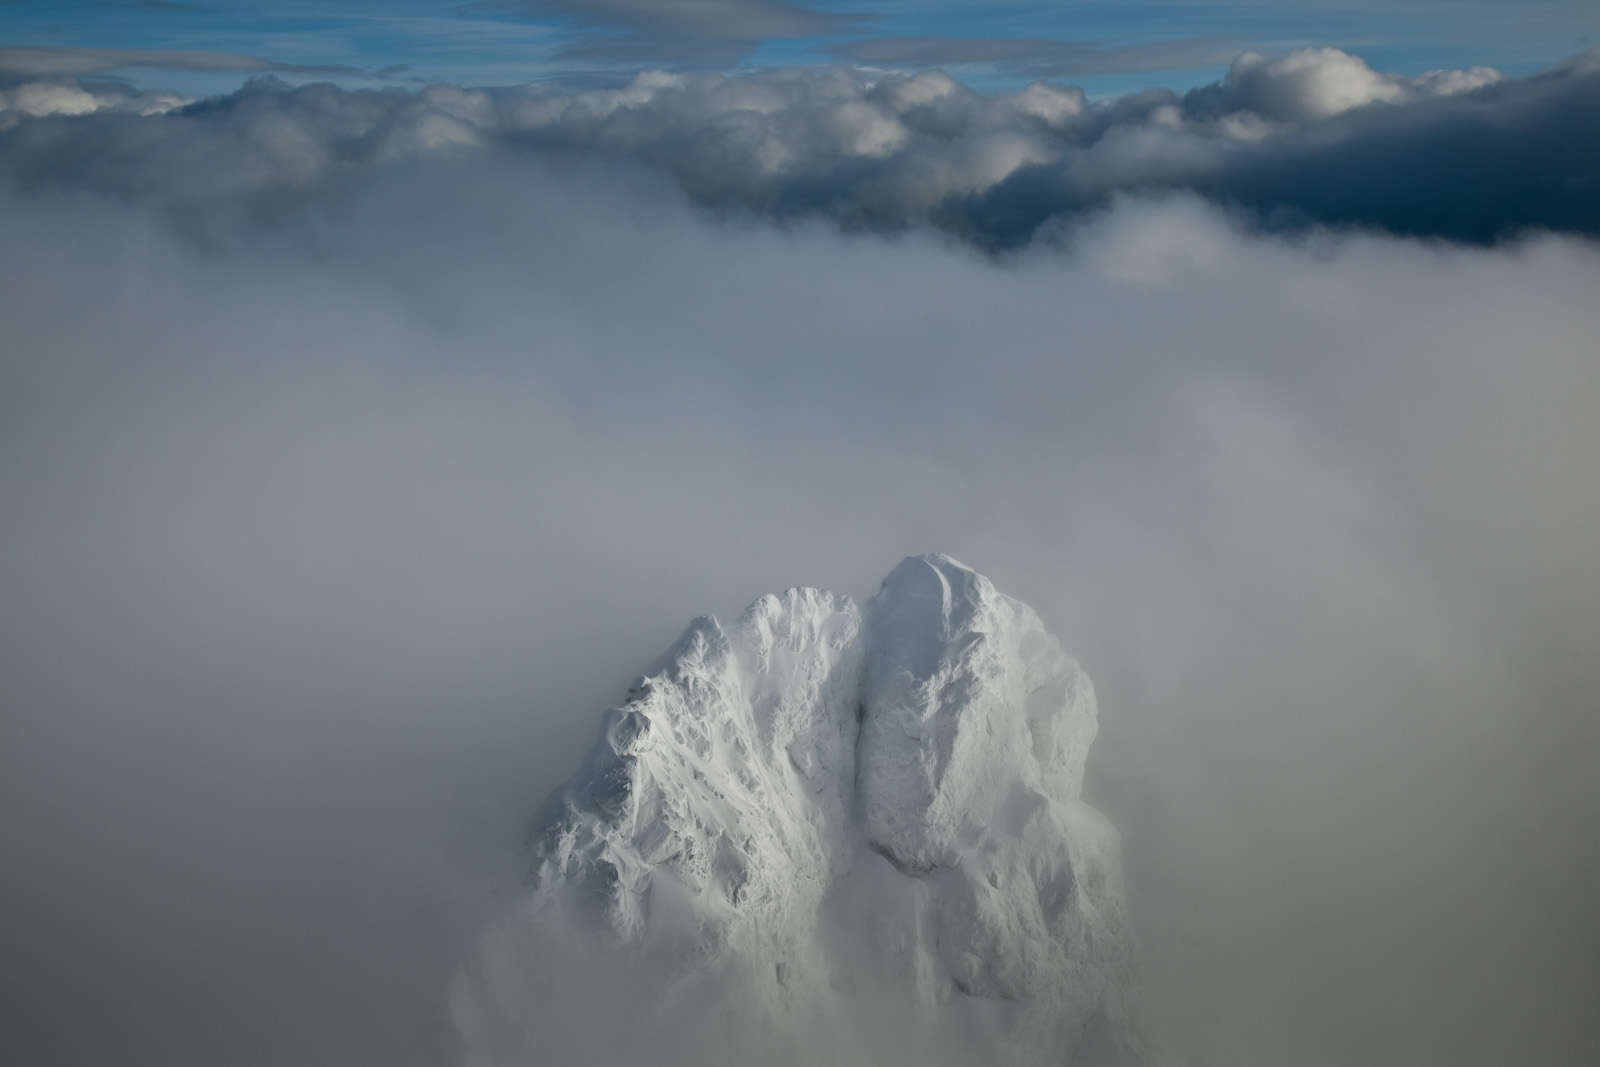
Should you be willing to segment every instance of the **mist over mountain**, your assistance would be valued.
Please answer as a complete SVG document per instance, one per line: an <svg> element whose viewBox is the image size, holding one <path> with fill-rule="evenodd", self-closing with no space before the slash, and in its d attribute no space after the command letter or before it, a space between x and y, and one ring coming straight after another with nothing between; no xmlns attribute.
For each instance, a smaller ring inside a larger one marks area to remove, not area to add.
<svg viewBox="0 0 1600 1067"><path fill-rule="evenodd" d="M620 89L361 90L265 83L198 101L108 80L12 75L0 102L0 1058L36 1066L594 1063L593 1043L650 1037L692 1056L755 1046L776 1061L902 1064L907 1040L960 1064L1097 1038L1128 938L1137 945L1139 1039L1151 1062L1211 1065L1561 1065L1600 1061L1600 705L1600 505L1592 55L1524 78L1471 69L1402 78L1320 49L1239 59L1216 85L1092 102L1064 85L978 94L943 76L840 69L642 76ZM996 634L992 676L940 642L909 581L867 606L898 559L939 548L953 634ZM1122 895L1064 891L1114 869L1094 810L1118 830ZM674 899L703 942L630 906L642 886ZM920 680L950 669L949 712L916 712ZM584 921L536 923L530 913L589 901ZM997 697L1041 676L1050 708ZM728 728L713 761L694 723ZM693 774L723 773L719 802Z"/></svg>

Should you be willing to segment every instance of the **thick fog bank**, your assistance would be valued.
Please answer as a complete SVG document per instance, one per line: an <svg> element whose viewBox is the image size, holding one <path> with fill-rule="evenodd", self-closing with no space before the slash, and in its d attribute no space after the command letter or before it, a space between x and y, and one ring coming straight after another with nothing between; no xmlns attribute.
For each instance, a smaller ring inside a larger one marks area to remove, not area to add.
<svg viewBox="0 0 1600 1067"><path fill-rule="evenodd" d="M995 263L916 231L894 240L710 224L661 187L595 166L566 176L495 153L381 168L328 189L309 184L265 225L238 218L193 242L158 208L68 189L0 198L0 836L0 1033L9 1059L32 1064L439 1064L456 1057L446 991L458 965L520 875L523 821L591 744L600 713L694 615L734 615L759 593L810 584L865 598L896 559L935 548L960 557L1033 606L1095 681L1102 717L1085 795L1121 830L1152 1040L1190 1064L1575 1064L1599 1059L1600 675L1599 454L1600 252L1580 239L1541 237L1488 252L1377 238L1247 236L1195 199L1125 203L1076 227L1069 245Z"/></svg>

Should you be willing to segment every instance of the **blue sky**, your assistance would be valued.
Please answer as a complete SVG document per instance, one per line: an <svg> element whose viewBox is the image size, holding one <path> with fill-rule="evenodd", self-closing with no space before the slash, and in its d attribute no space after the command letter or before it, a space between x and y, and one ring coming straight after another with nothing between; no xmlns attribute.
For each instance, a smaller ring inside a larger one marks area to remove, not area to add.
<svg viewBox="0 0 1600 1067"><path fill-rule="evenodd" d="M1098 96L1159 84L1179 89L1216 79L1230 57L1246 47L1275 52L1302 45L1328 45L1355 52L1378 68L1402 73L1485 64L1513 74L1530 72L1600 43L1600 3L1591 0L1203 0L977 3L949 0L787 3L782 0L478 0L335 0L329 3L242 3L237 0L0 0L0 46L65 50L110 49L227 54L231 59L93 53L78 72L123 78L141 87L204 93L230 90L252 74L269 70L290 81L331 80L348 86L449 81L470 85L512 84L535 80L613 80L635 69L658 66L727 69L846 60L902 68L940 65L978 86L1019 85L1040 76L1081 85Z"/></svg>

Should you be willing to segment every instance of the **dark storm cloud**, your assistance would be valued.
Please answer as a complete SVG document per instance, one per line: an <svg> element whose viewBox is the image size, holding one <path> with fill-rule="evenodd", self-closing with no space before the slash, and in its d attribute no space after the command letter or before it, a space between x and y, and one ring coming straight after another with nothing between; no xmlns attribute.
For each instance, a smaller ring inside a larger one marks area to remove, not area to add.
<svg viewBox="0 0 1600 1067"><path fill-rule="evenodd" d="M1160 89L1090 104L1080 91L1042 82L1016 93L977 94L940 72L877 75L847 68L773 71L735 77L647 72L620 89L568 91L537 87L475 91L440 84L415 93L255 83L235 94L182 107L131 106L113 90L30 82L0 94L0 165L25 187L79 187L191 208L242 194L275 203L372 165L447 151L508 149L537 156L610 160L663 174L705 208L783 220L824 217L851 228L897 229L930 223L986 248L1016 247L1047 227L1102 207L1119 195L1188 190L1240 210L1267 226L1354 225L1410 234L1483 242L1532 228L1600 233L1600 52L1530 77L1509 80L1482 68L1405 77L1376 73L1358 58L1326 48L1269 59L1250 52L1236 60L1224 81L1180 95Z"/></svg>
<svg viewBox="0 0 1600 1067"><path fill-rule="evenodd" d="M830 47L825 54L854 63L895 68L930 68L965 65L984 65L1039 78L1053 78L1208 67L1226 63L1239 53L1239 38L1202 37L1134 46L1116 46L1094 41L1071 41L1043 38L1001 38L926 36L869 37Z"/></svg>

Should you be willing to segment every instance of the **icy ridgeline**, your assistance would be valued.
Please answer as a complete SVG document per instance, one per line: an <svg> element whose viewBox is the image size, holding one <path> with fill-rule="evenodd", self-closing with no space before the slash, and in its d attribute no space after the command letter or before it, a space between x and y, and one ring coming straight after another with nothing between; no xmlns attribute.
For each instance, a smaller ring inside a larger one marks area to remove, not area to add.
<svg viewBox="0 0 1600 1067"><path fill-rule="evenodd" d="M1131 1007L1129 943L1114 832L1078 795L1097 715L1091 683L1030 610L957 561L938 555L904 560L865 606L810 588L758 599L732 627L701 617L605 717L601 737L579 772L542 808L531 831L532 887L526 906L488 937L483 958L458 989L457 1012L474 1063L561 1062L651 1053L672 1062L904 1063L1064 1063L1092 1022L1097 1035L1121 1033Z"/></svg>

